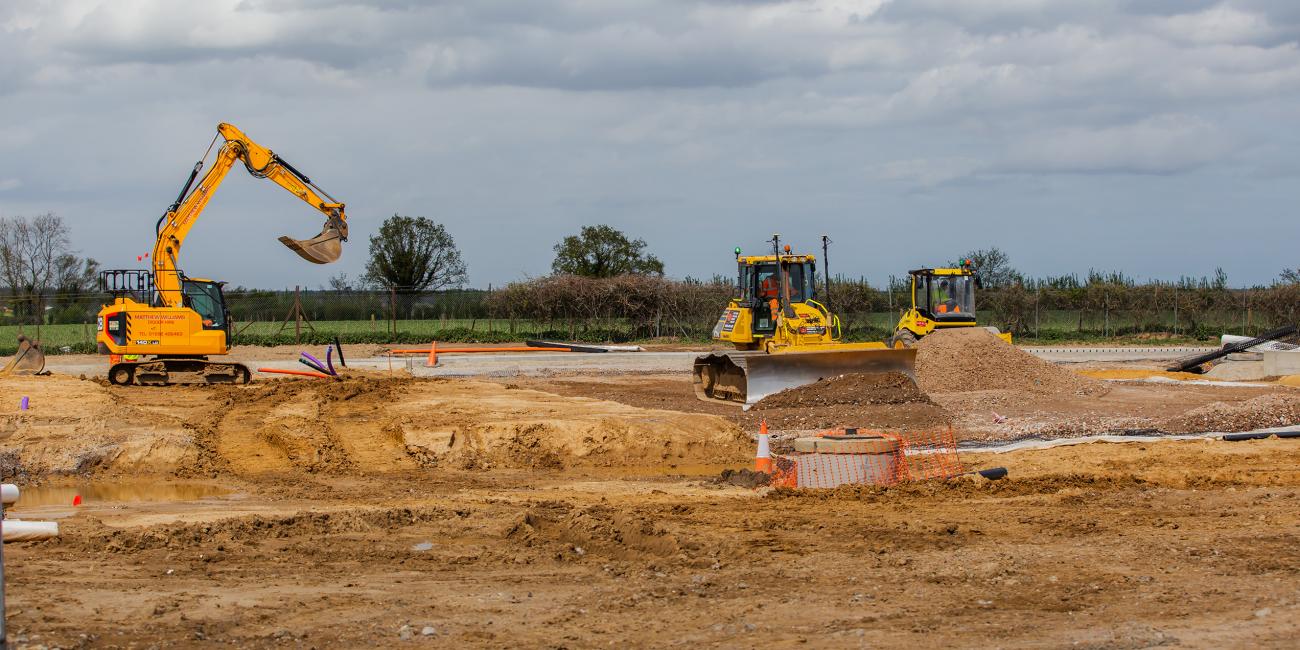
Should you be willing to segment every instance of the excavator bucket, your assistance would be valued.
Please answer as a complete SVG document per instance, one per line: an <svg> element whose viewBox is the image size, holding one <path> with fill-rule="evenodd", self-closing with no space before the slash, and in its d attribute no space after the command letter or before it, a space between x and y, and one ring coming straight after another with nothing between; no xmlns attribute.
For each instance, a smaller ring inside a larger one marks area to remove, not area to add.
<svg viewBox="0 0 1300 650"><path fill-rule="evenodd" d="M0 375L32 375L41 373L45 367L45 357L38 343L31 341L24 336L18 335L18 349L16 353L0 370Z"/></svg>
<svg viewBox="0 0 1300 650"><path fill-rule="evenodd" d="M915 349L880 349L798 352L771 354L756 352L715 353L695 358L693 383L697 397L707 401L728 401L742 403L746 410L763 398L786 389L845 374L899 372L915 379Z"/></svg>
<svg viewBox="0 0 1300 650"><path fill-rule="evenodd" d="M286 236L281 236L278 240L307 261L318 264L326 264L334 262L341 256L342 248L342 234L328 223L319 235L305 240L296 240Z"/></svg>

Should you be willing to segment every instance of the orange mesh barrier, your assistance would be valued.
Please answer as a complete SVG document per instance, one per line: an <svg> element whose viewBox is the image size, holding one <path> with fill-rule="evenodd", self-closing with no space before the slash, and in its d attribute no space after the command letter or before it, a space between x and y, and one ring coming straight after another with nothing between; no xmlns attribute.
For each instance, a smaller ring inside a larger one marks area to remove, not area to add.
<svg viewBox="0 0 1300 650"><path fill-rule="evenodd" d="M962 473L962 467L957 457L954 435L950 429L940 432L917 432L895 433L835 430L796 440L794 452L773 456L773 477L770 485L797 488L830 488L847 484L881 485L886 486L905 481L947 478Z"/></svg>

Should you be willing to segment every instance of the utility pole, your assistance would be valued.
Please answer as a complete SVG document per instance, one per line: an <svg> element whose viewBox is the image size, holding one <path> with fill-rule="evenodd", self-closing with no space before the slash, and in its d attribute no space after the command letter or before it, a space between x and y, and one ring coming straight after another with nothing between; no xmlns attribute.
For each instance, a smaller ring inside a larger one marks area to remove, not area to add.
<svg viewBox="0 0 1300 650"><path fill-rule="evenodd" d="M829 261L828 246L831 241L827 235L822 235L823 257L824 282L826 289L826 296L824 302L828 311L832 311L831 302L831 285L829 273Z"/></svg>

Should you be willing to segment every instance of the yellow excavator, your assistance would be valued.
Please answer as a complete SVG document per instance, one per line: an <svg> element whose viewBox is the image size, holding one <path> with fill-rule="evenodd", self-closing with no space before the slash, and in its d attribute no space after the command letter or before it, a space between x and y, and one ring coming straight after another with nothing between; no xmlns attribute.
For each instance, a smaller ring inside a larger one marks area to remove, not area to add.
<svg viewBox="0 0 1300 650"><path fill-rule="evenodd" d="M792 253L789 244L782 249L779 235L773 235L771 255L742 256L740 248L735 249L738 272L733 295L713 330L712 339L732 344L734 351L712 353L695 358L693 384L699 399L742 403L746 409L769 394L843 374L898 372L914 377L916 349L893 349L880 342L843 343L840 320L818 296L815 256ZM829 240L823 236L824 249ZM824 276L829 285L829 271Z"/></svg>
<svg viewBox="0 0 1300 650"><path fill-rule="evenodd" d="M923 268L909 271L911 307L902 314L893 335L886 341L890 348L910 348L925 336L939 329L976 327L975 292L980 285L979 277L970 259L966 259L956 268ZM990 331L1008 343L1012 342L1010 333L1001 333L996 328L988 327Z"/></svg>
<svg viewBox="0 0 1300 650"><path fill-rule="evenodd" d="M251 370L239 362L209 360L209 356L229 354L231 323L220 281L188 277L177 263L182 244L214 193L236 162L242 162L252 177L269 179L327 216L321 234L303 241L281 236L280 241L307 261L321 265L338 260L348 233L344 204L336 201L307 177L269 149L254 142L233 125L221 123L207 153L221 138L223 142L209 171L195 184L208 153L196 164L176 200L156 224L156 241L150 257L151 270L111 270L100 273L102 289L113 295L113 302L100 310L97 320L97 341L100 354L110 355L109 382L118 385L164 385L182 383L248 383Z"/></svg>

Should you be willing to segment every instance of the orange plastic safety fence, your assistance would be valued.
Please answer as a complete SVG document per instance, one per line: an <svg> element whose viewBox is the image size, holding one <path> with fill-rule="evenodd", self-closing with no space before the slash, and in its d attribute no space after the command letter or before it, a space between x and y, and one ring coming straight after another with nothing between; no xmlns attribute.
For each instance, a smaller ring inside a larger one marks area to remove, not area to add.
<svg viewBox="0 0 1300 650"><path fill-rule="evenodd" d="M954 432L950 429L932 432L911 432L901 435L903 446L907 480L943 479L961 474L964 470L958 458Z"/></svg>
<svg viewBox="0 0 1300 650"><path fill-rule="evenodd" d="M905 481L945 478L960 474L963 470L957 455L955 438L951 430L937 432L916 432L894 433L872 432L868 435L894 441L893 445L879 445L880 453L849 453L795 452L783 454L773 454L773 478L770 485L797 488L829 488L849 484L889 486ZM823 434L842 435L844 431L831 431Z"/></svg>

